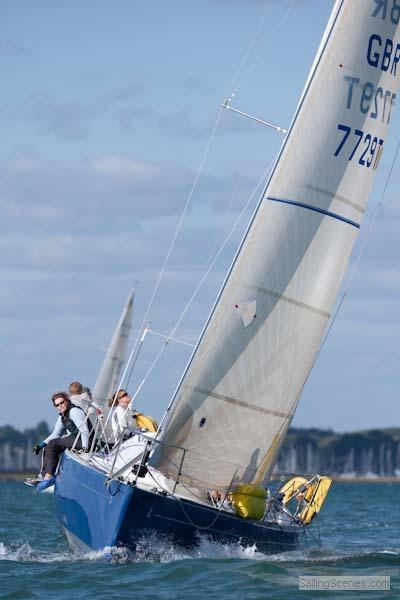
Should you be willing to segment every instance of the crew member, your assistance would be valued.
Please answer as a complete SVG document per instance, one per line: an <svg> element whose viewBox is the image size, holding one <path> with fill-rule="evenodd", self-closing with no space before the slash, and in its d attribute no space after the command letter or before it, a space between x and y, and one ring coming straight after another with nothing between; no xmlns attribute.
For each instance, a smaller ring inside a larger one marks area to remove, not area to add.
<svg viewBox="0 0 400 600"><path fill-rule="evenodd" d="M131 397L126 390L120 389L113 397L109 403L114 409L111 420L113 435L113 442L117 442L121 435L128 437L130 433L137 429L137 424L130 405L131 401Z"/></svg>
<svg viewBox="0 0 400 600"><path fill-rule="evenodd" d="M90 408L93 407L96 409L96 413L99 414L102 412L101 407L97 402L92 399L92 396L89 388L85 387L78 381L70 382L69 389L69 396L72 403L76 406L80 408L87 414L90 412Z"/></svg>
<svg viewBox="0 0 400 600"><path fill-rule="evenodd" d="M87 419L82 409L74 405L70 400L68 395L64 392L58 392L52 396L53 404L59 413L53 432L42 442L33 448L34 454L38 454L44 447L44 453L42 473L43 479L37 485L37 490L42 491L55 483L55 472L58 464L59 458L65 449L70 449L74 446L78 450L83 449L87 449L89 441L89 430L87 424Z"/></svg>
<svg viewBox="0 0 400 600"><path fill-rule="evenodd" d="M112 428L114 436L113 442L119 441L121 435L128 438L131 433L135 432L139 429L145 430L149 432L156 432L158 427L156 422L153 418L136 411L132 411L132 399L128 392L124 389L120 389L113 397L109 404L110 407L114 407L114 410L111 419Z"/></svg>

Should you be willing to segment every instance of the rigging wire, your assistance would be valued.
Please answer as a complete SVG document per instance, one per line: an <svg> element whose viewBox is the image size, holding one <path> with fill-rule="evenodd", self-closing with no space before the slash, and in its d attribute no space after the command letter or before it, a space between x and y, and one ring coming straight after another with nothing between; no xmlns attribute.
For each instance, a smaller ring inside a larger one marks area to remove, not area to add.
<svg viewBox="0 0 400 600"><path fill-rule="evenodd" d="M142 388L148 377L157 363L161 355L162 355L166 348L168 344L168 340L167 340L156 356L152 363L141 382L137 388L136 392L135 393L132 397L130 402L130 406L131 406ZM124 416L127 411L128 406L124 413Z"/></svg>
<svg viewBox="0 0 400 600"><path fill-rule="evenodd" d="M379 212L381 210L386 194L387 190L400 150L400 138L393 158L380 199L376 207L362 243L360 250L350 274L346 287L341 297L333 316L328 328L314 359L307 376L303 384L290 409L290 413L293 413L299 401L305 386L325 344L331 332L340 310L349 291L350 291L353 280L371 233L373 227Z"/></svg>
<svg viewBox="0 0 400 600"><path fill-rule="evenodd" d="M227 223L225 222L222 232L217 233L215 237L215 241L211 251L210 251L208 260L204 269L206 270L211 262L217 249L223 238L224 231L227 227ZM235 185L232 193L230 199L229 204L225 212L226 214L230 216L235 198L238 190L240 182L240 177L238 173L237 175Z"/></svg>
<svg viewBox="0 0 400 600"><path fill-rule="evenodd" d="M181 315L173 328L171 333L175 333L183 319L183 318L198 292L215 263L231 236L233 232L236 228L251 202L261 186L264 187L264 183L267 178L272 167L276 160L277 154L270 163L267 168L250 197L245 206L242 210L234 224L207 270L204 274L198 285L193 293ZM159 431L160 431L174 401L176 393L174 393L165 412L160 422Z"/></svg>
<svg viewBox="0 0 400 600"><path fill-rule="evenodd" d="M260 33L268 12L269 8L271 4L272 0L267 0L263 15L258 26L242 59L235 76L231 84L230 88L230 92L229 96L235 91L238 85L238 81L240 80L240 75L246 61L256 41L256 40Z"/></svg>
<svg viewBox="0 0 400 600"><path fill-rule="evenodd" d="M280 20L277 25L270 34L267 38L265 42L260 51L255 59L250 65L245 72L242 77L237 76L235 83L231 88L232 92L229 96L231 99L235 96L237 92L239 87L247 77L254 68L261 58L263 54L268 46L272 41L296 4L297 0L293 0L289 7ZM268 3L264 14L262 18L261 24L262 24L265 19L267 10L270 3ZM254 44L255 39L254 38L249 48L250 49ZM261 25L258 27L259 30ZM258 29L257 33L258 36Z"/></svg>
<svg viewBox="0 0 400 600"><path fill-rule="evenodd" d="M331 326L328 330L327 335L328 335L335 319L349 290L363 254L367 243L370 237L371 232L375 224L378 215L382 207L386 193L400 149L400 140L399 140L389 172L379 201L374 212L362 244L360 251L353 267L347 285L334 316Z"/></svg>
<svg viewBox="0 0 400 600"><path fill-rule="evenodd" d="M215 123L190 191L170 244L169 248L154 288L139 330L138 336L136 338L131 352L129 356L118 387L118 391L120 390L129 369L130 369L128 384L133 371L133 366L130 370L132 359L135 366L137 361L137 357L133 360L137 347L139 339L142 339L142 333L153 303L156 294L158 290L183 222L194 193L197 183L202 172L223 113L222 105L219 109ZM231 89L239 82L241 72L259 35L263 25L272 0L268 0L262 17L254 35L244 55L232 84ZM241 84L244 79L259 61L266 48L278 31L294 6L296 0L294 0L290 6L262 47L256 58L241 78ZM204 279L203 276L200 286L197 286L196 290L189 301L189 305L184 310L184 314L203 283ZM172 334L176 331L184 315L182 315L174 329L173 327ZM225 241L216 257L217 258L225 245ZM231 93L231 98L235 95L236 89ZM137 354L140 352L142 343L138 350ZM214 259L212 264L216 264Z"/></svg>
<svg viewBox="0 0 400 600"><path fill-rule="evenodd" d="M168 262L173 250L174 246L194 193L195 188L207 158L211 145L213 141L219 124L222 117L223 108L220 108L211 134L202 157L200 164L182 212L173 236L154 288L139 330L139 333L135 341L124 370L118 387L118 391L120 390L129 368L137 347L138 342L142 337L144 325L146 322L154 300L162 279L167 267ZM132 371L130 372L129 380L132 373Z"/></svg>
<svg viewBox="0 0 400 600"><path fill-rule="evenodd" d="M141 351L143 347L144 341L147 334L148 329L151 323L151 321L149 321L147 326L144 331L142 336L141 337L139 346L134 359L132 362L132 364L129 375L127 379L126 386L128 388L133 371L139 357Z"/></svg>
<svg viewBox="0 0 400 600"><path fill-rule="evenodd" d="M276 155L266 169L263 174L242 210L225 238L218 251L209 265L195 289L192 295L177 321L171 332L171 336L175 334L184 317L205 280L214 266L216 262L247 210L258 191L263 186L276 159Z"/></svg>
<svg viewBox="0 0 400 600"><path fill-rule="evenodd" d="M274 157L263 174L257 185L226 237L207 269L177 321L168 336L162 336L153 331L148 328L145 330L166 338L166 341L154 360L138 387L135 393L132 397L130 404L132 404L159 360L164 352L167 348L169 341L173 341L175 333L182 321L186 313L204 282L233 233L260 187L261 187L268 176L270 170L276 159L276 157ZM159 430L160 430L165 417L171 405L169 405L160 423ZM144 334L141 339L144 340ZM181 342L181 340L176 340L177 341Z"/></svg>
<svg viewBox="0 0 400 600"><path fill-rule="evenodd" d="M168 341L174 341L193 348L195 344L187 342L178 338L173 337L169 335L169 336L166 335L151 329L148 329L147 331L157 336L165 339Z"/></svg>

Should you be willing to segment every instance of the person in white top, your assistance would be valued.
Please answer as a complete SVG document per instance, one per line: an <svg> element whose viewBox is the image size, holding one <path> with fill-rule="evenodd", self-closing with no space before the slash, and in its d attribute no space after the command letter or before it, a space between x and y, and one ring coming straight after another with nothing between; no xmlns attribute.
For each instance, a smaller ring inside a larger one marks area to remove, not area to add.
<svg viewBox="0 0 400 600"><path fill-rule="evenodd" d="M120 439L121 435L125 437L129 437L129 434L138 428L135 416L130 405L132 399L125 389L120 389L114 396L112 400L111 406L114 406L114 410L112 416L111 421L114 439L114 443Z"/></svg>

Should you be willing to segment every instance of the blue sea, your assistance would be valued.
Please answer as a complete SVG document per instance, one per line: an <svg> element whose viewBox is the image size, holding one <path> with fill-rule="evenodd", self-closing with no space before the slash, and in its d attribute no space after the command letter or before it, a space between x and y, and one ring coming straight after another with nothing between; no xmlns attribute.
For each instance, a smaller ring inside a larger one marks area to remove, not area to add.
<svg viewBox="0 0 400 600"><path fill-rule="evenodd" d="M400 485L396 483L334 483L318 520L322 546L309 536L297 551L267 557L254 548L243 548L239 545L220 545L200 537L198 548L188 551L153 538L143 540L137 552L133 554L122 548L76 555L70 551L54 517L52 495L36 493L21 482L0 482L0 599L49 598L68 599L81 597L107 600L127 598L150 599L248 599L252 600L310 598L400 598ZM299 576L349 576L360 575L391 576L391 591L302 591L298 590Z"/></svg>

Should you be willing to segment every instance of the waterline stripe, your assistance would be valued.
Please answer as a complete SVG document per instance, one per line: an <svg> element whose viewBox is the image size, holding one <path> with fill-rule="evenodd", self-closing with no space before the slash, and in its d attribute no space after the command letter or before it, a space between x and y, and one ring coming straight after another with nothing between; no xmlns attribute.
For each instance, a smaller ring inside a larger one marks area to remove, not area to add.
<svg viewBox="0 0 400 600"><path fill-rule="evenodd" d="M323 209L297 201L286 199L284 199L268 196L267 197L269 200L286 204L292 205L310 210L341 221L353 226L358 229L360 226L359 224L353 221L339 215L335 213L327 211Z"/></svg>

